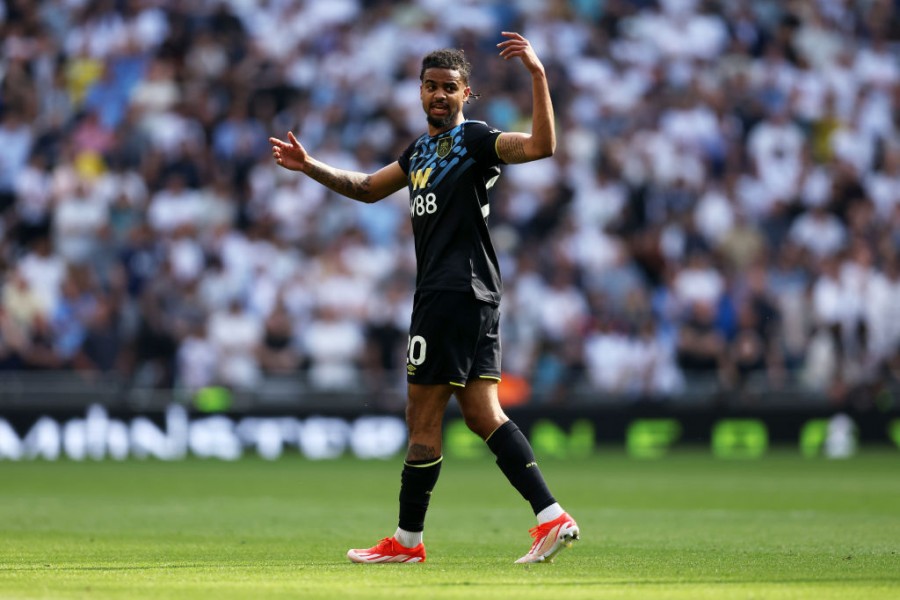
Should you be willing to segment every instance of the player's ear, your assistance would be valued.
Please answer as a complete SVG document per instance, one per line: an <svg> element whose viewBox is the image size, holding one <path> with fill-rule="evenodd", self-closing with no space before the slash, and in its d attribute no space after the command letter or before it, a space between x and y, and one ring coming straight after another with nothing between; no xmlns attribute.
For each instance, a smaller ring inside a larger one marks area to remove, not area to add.
<svg viewBox="0 0 900 600"><path fill-rule="evenodd" d="M471 88L468 86L466 86L463 93L464 97L464 102L467 104L469 100L471 95Z"/></svg>

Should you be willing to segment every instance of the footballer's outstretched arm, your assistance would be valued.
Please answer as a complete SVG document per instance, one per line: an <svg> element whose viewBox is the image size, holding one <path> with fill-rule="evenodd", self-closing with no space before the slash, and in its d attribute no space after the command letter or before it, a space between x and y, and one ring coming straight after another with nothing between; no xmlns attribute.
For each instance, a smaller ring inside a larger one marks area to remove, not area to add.
<svg viewBox="0 0 900 600"><path fill-rule="evenodd" d="M272 146L273 157L277 164L287 169L301 172L335 192L361 202L374 203L406 186L407 182L406 175L396 161L370 174L334 168L310 156L291 131L287 133L287 142L274 137L268 138Z"/></svg>
<svg viewBox="0 0 900 600"><path fill-rule="evenodd" d="M496 145L498 156L508 164L522 163L552 156L556 147L556 139L553 109L545 69L533 49L529 41L518 33L510 32L501 32L506 39L497 45L501 49L500 56L506 60L518 56L531 74L533 102L532 129L531 134L508 132L503 133L498 137Z"/></svg>

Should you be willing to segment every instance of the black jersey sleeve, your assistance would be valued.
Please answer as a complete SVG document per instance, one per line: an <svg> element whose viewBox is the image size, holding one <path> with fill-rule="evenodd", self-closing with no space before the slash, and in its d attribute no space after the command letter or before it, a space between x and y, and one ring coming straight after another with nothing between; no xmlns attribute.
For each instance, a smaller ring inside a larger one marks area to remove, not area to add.
<svg viewBox="0 0 900 600"><path fill-rule="evenodd" d="M502 132L489 126L485 123L480 121L471 121L465 133L466 137L465 142L468 151L481 167L490 167L505 164L499 157L496 150L496 143L497 139Z"/></svg>
<svg viewBox="0 0 900 600"><path fill-rule="evenodd" d="M400 155L398 158L398 163L403 172L408 175L409 173L409 167L412 153L413 153L418 141L415 141L408 146Z"/></svg>

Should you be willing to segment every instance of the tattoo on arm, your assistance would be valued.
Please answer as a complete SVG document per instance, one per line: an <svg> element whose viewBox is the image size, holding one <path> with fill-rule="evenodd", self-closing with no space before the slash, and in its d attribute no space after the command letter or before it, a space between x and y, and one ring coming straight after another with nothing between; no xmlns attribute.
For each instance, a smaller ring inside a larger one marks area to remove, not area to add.
<svg viewBox="0 0 900 600"><path fill-rule="evenodd" d="M307 171L307 175L328 188L340 194L356 200L367 202L371 200L371 176L363 174L318 166Z"/></svg>
<svg viewBox="0 0 900 600"><path fill-rule="evenodd" d="M407 460L436 460L439 456L435 448L421 444L411 444L408 449L407 456Z"/></svg>
<svg viewBox="0 0 900 600"><path fill-rule="evenodd" d="M498 156L506 162L512 164L526 162L528 159L525 153L524 143L523 138L511 136L501 136L498 140L497 144Z"/></svg>
<svg viewBox="0 0 900 600"><path fill-rule="evenodd" d="M339 193L358 200L362 200L367 198L369 194L370 177L366 175L358 177L346 176L342 178L336 178L335 190Z"/></svg>

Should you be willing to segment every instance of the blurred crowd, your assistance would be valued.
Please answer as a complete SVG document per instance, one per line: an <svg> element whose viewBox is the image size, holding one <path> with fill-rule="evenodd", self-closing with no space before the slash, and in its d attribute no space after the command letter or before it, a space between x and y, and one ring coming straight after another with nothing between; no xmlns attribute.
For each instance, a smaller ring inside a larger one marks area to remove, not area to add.
<svg viewBox="0 0 900 600"><path fill-rule="evenodd" d="M507 168L494 190L491 226L502 265L504 370L542 398L561 401L573 387L636 398L671 398L690 390L814 390L835 401L869 400L900 380L900 5L895 0L498 0L492 1L278 0L6 0L0 7L0 369L120 373L135 385L194 390L213 384L248 390L273 377L298 375L315 390L402 385L415 267L405 190L374 205L357 204L273 163L267 138L293 130L314 156L337 167L370 172L391 161L426 128L417 90L421 56L437 47L463 47L473 65L472 88L479 96L465 113L503 130L530 130L530 82L526 69L496 57L500 30L522 31L547 67L558 123L559 149L552 159Z"/></svg>

